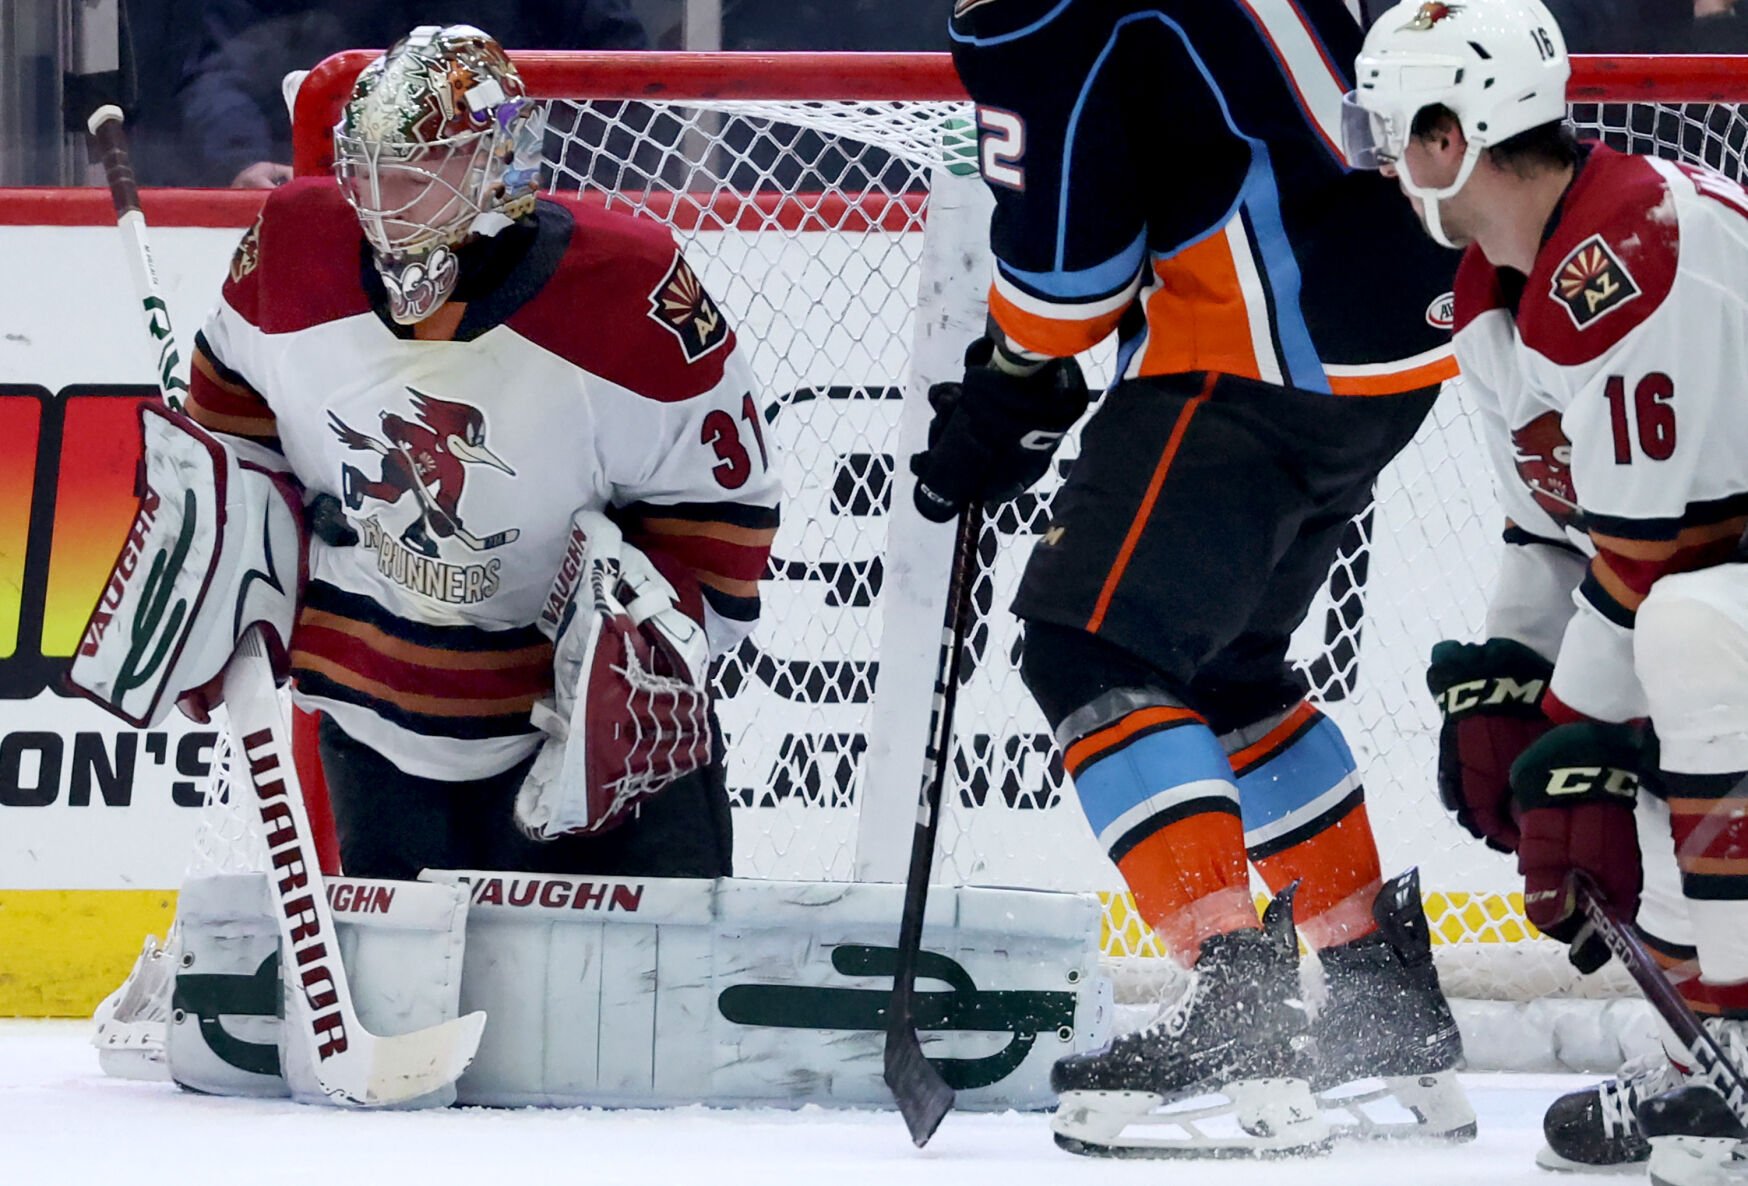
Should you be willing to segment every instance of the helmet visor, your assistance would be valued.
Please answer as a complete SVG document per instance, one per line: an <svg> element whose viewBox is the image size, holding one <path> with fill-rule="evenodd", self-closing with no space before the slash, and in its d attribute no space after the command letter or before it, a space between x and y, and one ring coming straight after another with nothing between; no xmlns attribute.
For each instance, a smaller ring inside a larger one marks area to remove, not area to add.
<svg viewBox="0 0 1748 1186"><path fill-rule="evenodd" d="M1385 165L1394 164L1401 157L1407 130L1403 120L1389 117L1362 105L1359 91L1350 91L1344 96L1342 111L1342 137L1343 151L1351 167L1358 170L1375 170Z"/></svg>

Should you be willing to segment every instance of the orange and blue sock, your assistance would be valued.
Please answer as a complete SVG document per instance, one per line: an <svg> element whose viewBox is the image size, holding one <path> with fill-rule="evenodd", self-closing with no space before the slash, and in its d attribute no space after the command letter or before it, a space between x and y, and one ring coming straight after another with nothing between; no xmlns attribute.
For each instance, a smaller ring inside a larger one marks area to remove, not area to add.
<svg viewBox="0 0 1748 1186"><path fill-rule="evenodd" d="M1363 789L1351 751L1337 726L1310 703L1302 701L1287 711L1221 738L1238 785L1247 854L1274 893L1298 880L1295 912L1301 936L1315 949L1359 939L1377 929L1371 911L1381 883L1379 858L1366 811Z"/></svg>

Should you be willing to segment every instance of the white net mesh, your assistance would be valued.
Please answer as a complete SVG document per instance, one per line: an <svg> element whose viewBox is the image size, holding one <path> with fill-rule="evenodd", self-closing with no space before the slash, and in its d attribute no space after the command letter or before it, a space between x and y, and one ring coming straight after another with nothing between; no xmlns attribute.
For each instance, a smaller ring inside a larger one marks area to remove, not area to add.
<svg viewBox="0 0 1748 1186"><path fill-rule="evenodd" d="M974 133L968 104L927 101L652 102L555 100L548 117L551 184L669 224L699 277L732 321L761 386L767 436L780 451L786 499L757 635L719 663L713 682L728 741L739 876L844 880L856 875L858 810L878 796L914 802L915 785L869 786L864 762L875 695L928 698L930 686L883 686L880 606L889 547L887 514L910 363L931 172L940 163L962 173ZM1475 845L1439 810L1431 785L1438 720L1424 688L1424 657L1440 637L1476 638L1497 561L1499 516L1475 416L1460 394L1444 400L1380 483L1376 505L1352 524L1324 592L1296 636L1293 653L1358 756L1387 872L1418 863L1447 985L1456 996L1503 997L1620 992L1621 979L1576 982L1556 945L1531 937L1510 862ZM1013 660L1019 632L1006 606L1060 479L1055 477L995 514L981 542L985 565L956 732L954 769L941 831L941 880L1102 890L1108 894L1106 954L1145 967L1159 954L1082 819L1043 721L1020 684ZM1699 160L1741 177L1746 124L1729 105L1621 105L1573 109L1581 130L1624 148ZM1109 377L1109 350L1086 361L1090 382ZM939 621L898 624L937 638ZM525 67L537 94L562 94ZM1072 435L1060 453L1065 464L1078 449Z"/></svg>

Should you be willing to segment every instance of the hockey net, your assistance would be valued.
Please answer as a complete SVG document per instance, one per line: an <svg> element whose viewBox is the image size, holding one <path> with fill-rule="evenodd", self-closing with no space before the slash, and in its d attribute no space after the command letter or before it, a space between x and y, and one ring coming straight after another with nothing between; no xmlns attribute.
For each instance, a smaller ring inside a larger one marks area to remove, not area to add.
<svg viewBox="0 0 1748 1186"><path fill-rule="evenodd" d="M944 55L628 55L525 53L514 55L534 96L546 100L551 185L669 225L707 289L731 320L759 380L766 434L780 455L786 498L757 636L719 663L714 685L728 740L738 875L780 878L903 880L945 582L945 537L909 512L901 461L922 439L926 384L954 374L959 350L980 329L987 270L972 114ZM1499 517L1476 419L1460 393L1442 399L1418 437L1382 477L1374 506L1352 523L1324 591L1295 638L1293 655L1356 751L1386 871L1419 864L1441 967L1452 995L1496 999L1622 993L1623 978L1572 976L1559 947L1533 934L1510 862L1473 843L1440 809L1431 785L1438 719L1424 687L1424 658L1438 638L1478 638L1497 560ZM937 880L1099 891L1106 899L1105 953L1131 973L1163 962L1080 814L1047 729L1017 677L1017 628L1006 608L1032 542L1044 529L1061 468L1035 492L999 509L988 524L937 863ZM1581 131L1623 148L1696 160L1741 178L1748 125L1730 101L1745 98L1741 67L1721 58L1578 61L1572 114ZM295 123L298 172L323 171L338 106L369 53L330 58L302 86ZM224 840L203 844L202 860L216 867L249 859ZM1095 385L1110 376L1109 350L1084 361Z"/></svg>

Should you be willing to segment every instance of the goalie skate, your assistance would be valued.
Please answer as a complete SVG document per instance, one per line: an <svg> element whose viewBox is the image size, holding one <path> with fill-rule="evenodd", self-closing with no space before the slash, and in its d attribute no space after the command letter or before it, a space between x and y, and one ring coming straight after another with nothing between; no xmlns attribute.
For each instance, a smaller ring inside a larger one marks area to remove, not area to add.
<svg viewBox="0 0 1748 1186"><path fill-rule="evenodd" d="M1328 995L1313 1025L1319 1060L1313 1086L1337 1136L1365 1138L1429 1137L1455 1141L1471 1140L1476 1134L1476 1117L1455 1072L1462 1058L1462 1041L1433 966L1429 931L1420 900L1418 871L1412 869L1384 883L1373 905L1378 932L1320 953ZM1407 1119L1390 1118L1391 1110Z"/></svg>
<svg viewBox="0 0 1748 1186"><path fill-rule="evenodd" d="M1306 1016L1298 997L1297 951L1289 892L1276 898L1265 915L1265 929L1215 936L1205 941L1188 994L1149 1028L1116 1038L1101 1051L1061 1059L1052 1072L1052 1085L1061 1098L1052 1126L1058 1145L1071 1152L1113 1157L1252 1157L1323 1152L1330 1133L1308 1085L1312 1066Z"/></svg>
<svg viewBox="0 0 1748 1186"><path fill-rule="evenodd" d="M146 935L142 952L124 982L98 1005L92 1017L96 1027L91 1040L98 1053L99 1063L104 1073L112 1077L166 1082L170 1077L166 1059L166 1037L170 1016L171 991L176 967L177 930L175 923L162 946L155 935Z"/></svg>

